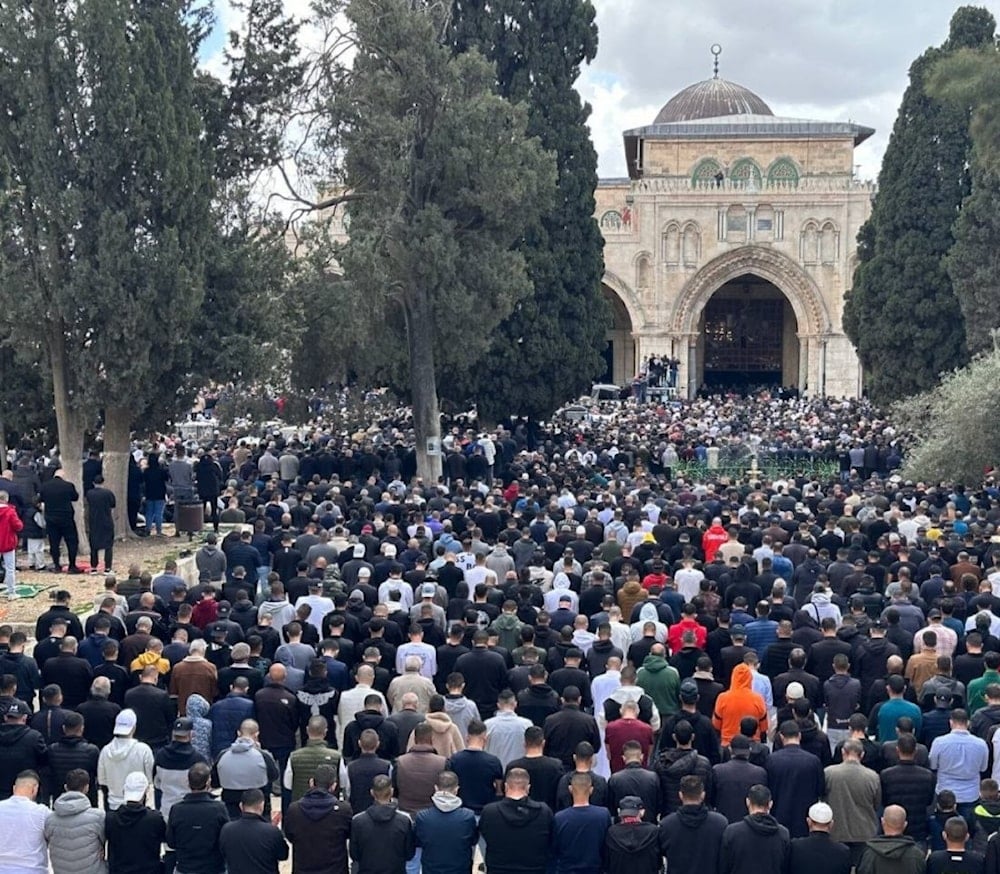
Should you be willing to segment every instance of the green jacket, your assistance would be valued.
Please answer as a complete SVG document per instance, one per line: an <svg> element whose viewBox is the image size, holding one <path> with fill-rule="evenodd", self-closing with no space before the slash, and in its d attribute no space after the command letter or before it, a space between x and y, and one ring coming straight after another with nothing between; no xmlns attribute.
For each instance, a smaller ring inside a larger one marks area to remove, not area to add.
<svg viewBox="0 0 1000 874"><path fill-rule="evenodd" d="M323 739L309 739L306 745L291 753L289 760L288 769L291 773L291 783L292 801L297 801L310 789L309 780L315 776L316 768L320 765L328 765L332 767L339 773L339 767L341 760L341 755L339 751L329 748Z"/></svg>
<svg viewBox="0 0 1000 874"><path fill-rule="evenodd" d="M662 718L672 715L679 711L679 698L680 677L677 670L668 664L664 656L647 655L637 675L637 684L652 698Z"/></svg>
<svg viewBox="0 0 1000 874"><path fill-rule="evenodd" d="M523 624L515 614L502 613L492 624L491 629L497 633L499 645L510 651L522 645L520 634Z"/></svg>
<svg viewBox="0 0 1000 874"><path fill-rule="evenodd" d="M986 706L985 691L986 686L992 683L1000 684L1000 672L991 670L986 670L982 676L970 682L967 691L967 696L968 714L973 714L979 709Z"/></svg>

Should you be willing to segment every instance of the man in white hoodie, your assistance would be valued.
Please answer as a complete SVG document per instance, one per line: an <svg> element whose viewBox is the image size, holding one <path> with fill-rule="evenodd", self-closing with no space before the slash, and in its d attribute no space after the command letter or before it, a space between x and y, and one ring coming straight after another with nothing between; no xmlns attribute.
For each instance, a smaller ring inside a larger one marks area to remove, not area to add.
<svg viewBox="0 0 1000 874"><path fill-rule="evenodd" d="M154 756L149 746L133 738L136 725L136 713L130 709L125 709L118 714L115 721L112 741L102 749L98 761L97 777L98 783L105 795L106 809L115 810L125 803L124 792L125 779L131 772L141 772L151 783L153 776Z"/></svg>

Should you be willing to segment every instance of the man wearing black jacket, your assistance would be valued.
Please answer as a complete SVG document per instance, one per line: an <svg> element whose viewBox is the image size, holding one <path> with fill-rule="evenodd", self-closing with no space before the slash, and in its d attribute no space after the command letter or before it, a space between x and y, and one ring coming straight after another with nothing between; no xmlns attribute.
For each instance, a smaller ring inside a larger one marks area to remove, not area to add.
<svg viewBox="0 0 1000 874"><path fill-rule="evenodd" d="M398 810L393 799L392 779L381 774L374 779L371 791L374 802L367 810L355 816L352 820L349 849L351 858L357 865L357 874L403 874L406 868L406 862L414 857L416 848L412 823L410 818Z"/></svg>
<svg viewBox="0 0 1000 874"><path fill-rule="evenodd" d="M682 720L690 722L694 739L693 743L694 749L714 766L722 761L721 749L718 736L714 729L710 718L703 713L698 706L699 696L697 682L690 677L681 683L679 695L681 709L678 713L666 718L662 721L660 739L661 749L674 747L673 733L675 726Z"/></svg>
<svg viewBox="0 0 1000 874"><path fill-rule="evenodd" d="M729 761L714 766L712 770L713 802L715 809L725 817L730 824L741 821L746 813L746 797L751 786L758 785L767 785L767 773L764 767L750 763L751 739L741 734L734 737L730 744L731 757Z"/></svg>
<svg viewBox="0 0 1000 874"><path fill-rule="evenodd" d="M278 874L279 863L288 858L289 848L281 831L264 817L265 797L260 789L249 789L244 792L240 806L242 815L238 820L231 821L224 825L219 835L219 846L228 871L250 874Z"/></svg>
<svg viewBox="0 0 1000 874"><path fill-rule="evenodd" d="M189 792L171 808L166 830L166 843L175 853L175 874L223 874L226 870L226 861L220 848L219 840L222 829L230 821L225 805L212 797L210 781L211 769L207 764L199 763L192 766L188 772Z"/></svg>
<svg viewBox="0 0 1000 874"><path fill-rule="evenodd" d="M553 828L554 818L549 806L528 798L529 780L528 773L522 769L512 768L507 773L505 780L505 795L502 800L487 805L483 810L480 821L480 834L486 842L485 863L490 874L544 874L547 870L549 849Z"/></svg>
<svg viewBox="0 0 1000 874"><path fill-rule="evenodd" d="M62 727L63 737L47 748L48 772L48 781L51 798L56 798L63 790L68 772L75 769L85 770L90 776L88 797L92 806L97 807L97 768L100 751L98 747L84 739L84 718L79 713L71 712L66 716Z"/></svg>
<svg viewBox="0 0 1000 874"><path fill-rule="evenodd" d="M134 711L136 715L136 739L150 746L155 751L169 742L172 725L176 714L175 704L165 689L158 688L159 671L156 665L147 665L141 672L139 685L125 693L125 707Z"/></svg>
<svg viewBox="0 0 1000 874"><path fill-rule="evenodd" d="M165 838L166 827L161 812L149 808L146 803L149 782L141 772L133 772L125 778L123 794L125 803L114 810L107 810L105 824L109 872L121 872L126 871L130 874L162 874L161 845Z"/></svg>
<svg viewBox="0 0 1000 874"><path fill-rule="evenodd" d="M703 788L710 786L711 776L711 765L708 759L697 752L692 746L693 731L690 723L684 719L675 724L673 731L674 748L663 750L657 758L654 767L660 781L661 814L665 815L678 810L684 802L679 793L679 788L686 777L697 776Z"/></svg>
<svg viewBox="0 0 1000 874"><path fill-rule="evenodd" d="M658 775L643 765L642 745L635 740L624 743L622 750L622 756L625 764L623 768L611 776L608 781L608 795L607 802L610 810L618 809L625 798L639 798L642 802L644 814L643 819L648 822L655 823L661 806L660 793L660 783Z"/></svg>
<svg viewBox="0 0 1000 874"><path fill-rule="evenodd" d="M294 871L298 874L348 874L349 862L347 843L350 836L352 813L350 805L336 798L337 771L331 765L319 765L310 781L310 789L297 801L292 803L283 816L282 825L286 838L292 845Z"/></svg>
<svg viewBox="0 0 1000 874"><path fill-rule="evenodd" d="M664 818L659 827L660 850L666 858L668 872L672 874L700 874L717 870L723 836L728 826L726 818L718 813L710 811L705 805L705 785L699 776L688 775L680 781L678 802L675 812ZM744 862L750 861L754 857L745 857Z"/></svg>
<svg viewBox="0 0 1000 874"><path fill-rule="evenodd" d="M722 835L720 858L718 869L719 874L740 874L750 862L755 874L784 874L788 869L788 860L790 852L790 839L788 830L771 815L771 793L767 787L756 785L749 790L746 801L749 813L742 821L728 825Z"/></svg>
<svg viewBox="0 0 1000 874"><path fill-rule="evenodd" d="M582 742L590 742L596 753L601 747L600 731L594 718L581 710L580 703L581 691L575 686L567 686L562 693L563 706L560 711L549 716L545 721L543 728L547 751L552 757L560 759L567 770L572 770L574 766L574 754L578 744Z"/></svg>
<svg viewBox="0 0 1000 874"><path fill-rule="evenodd" d="M795 839L791 843L789 862L789 870L795 872L803 871L812 874L849 874L852 868L850 851L846 845L831 839L830 832L834 814L829 805L819 801L810 807L807 818L809 829L809 836Z"/></svg>
<svg viewBox="0 0 1000 874"><path fill-rule="evenodd" d="M46 759L46 746L43 736L37 731L28 727L26 723L31 711L23 701L15 699L9 704L0 729L0 801L10 797L18 774L26 770L41 771Z"/></svg>

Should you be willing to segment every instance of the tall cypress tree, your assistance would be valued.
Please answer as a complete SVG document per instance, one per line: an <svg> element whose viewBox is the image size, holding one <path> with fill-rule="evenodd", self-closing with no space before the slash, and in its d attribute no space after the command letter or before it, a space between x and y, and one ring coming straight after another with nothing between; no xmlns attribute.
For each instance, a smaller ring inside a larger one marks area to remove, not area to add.
<svg viewBox="0 0 1000 874"><path fill-rule="evenodd" d="M910 67L910 78L883 162L873 214L859 232L859 263L845 307L844 324L865 369L869 394L881 402L912 395L935 384L941 374L968 361L963 314L943 260L953 244L953 222L970 188L968 166L970 147L968 111L928 96L924 85L935 63L957 50L985 45L994 39L995 20L986 10L964 6L953 15L949 38L942 47L928 49Z"/></svg>
<svg viewBox="0 0 1000 874"><path fill-rule="evenodd" d="M596 57L597 39L594 5L588 0L454 0L452 28L456 51L476 48L495 64L499 94L515 102L526 102L529 110L528 133L539 138L544 148L555 153L559 188L543 209L541 219L529 228L520 245L534 289L494 331L489 353L475 368L442 379L442 391L457 400L472 397L486 421L517 413L543 418L568 399L578 395L605 368L601 354L611 317L600 287L604 269L602 237L594 217L598 159L586 124L591 111L574 88L581 66Z"/></svg>

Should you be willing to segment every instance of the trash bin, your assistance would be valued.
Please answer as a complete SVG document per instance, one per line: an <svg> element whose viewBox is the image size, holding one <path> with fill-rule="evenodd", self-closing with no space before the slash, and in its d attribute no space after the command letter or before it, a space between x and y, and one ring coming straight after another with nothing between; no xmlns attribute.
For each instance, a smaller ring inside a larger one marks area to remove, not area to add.
<svg viewBox="0 0 1000 874"><path fill-rule="evenodd" d="M175 528L178 533L198 534L202 531L204 524L204 504L197 502L191 502L177 503L175 511Z"/></svg>

